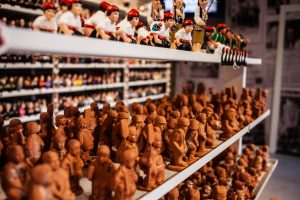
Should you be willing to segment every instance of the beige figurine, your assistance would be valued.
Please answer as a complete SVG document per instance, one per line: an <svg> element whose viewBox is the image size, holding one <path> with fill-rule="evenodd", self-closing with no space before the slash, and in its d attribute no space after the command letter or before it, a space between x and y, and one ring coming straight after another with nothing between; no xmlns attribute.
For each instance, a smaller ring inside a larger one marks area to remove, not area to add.
<svg viewBox="0 0 300 200"><path fill-rule="evenodd" d="M83 174L82 167L83 169L84 164L80 157L81 150L80 146L81 146L79 141L75 139L71 139L68 143L68 151L66 156L65 157L62 162L62 166L68 173L70 177L71 190L77 195L75 196L77 196L83 193L83 189L80 185L79 182Z"/></svg>
<svg viewBox="0 0 300 200"><path fill-rule="evenodd" d="M25 155L24 157L24 152L22 146L18 145L12 145L7 148L7 161L8 161L4 167L2 177L2 188L8 200L20 200L26 198L28 194L30 177L29 174L29 167L24 161Z"/></svg>
<svg viewBox="0 0 300 200"><path fill-rule="evenodd" d="M180 118L177 123L176 127L174 130L174 134L171 135L169 143L169 149L171 156L172 156L170 165L166 167L171 170L180 171L189 165L187 163L183 161L184 156L185 156L188 149L185 141L186 133L190 124L189 119L185 118Z"/></svg>
<svg viewBox="0 0 300 200"><path fill-rule="evenodd" d="M57 153L53 151L49 151L45 153L44 152L42 160L44 164L49 164L51 168L53 174L52 177L53 185L54 185L52 190L55 198L63 200L75 200L75 195L71 190L69 180L69 176L66 170L61 167L60 166L61 163Z"/></svg>
<svg viewBox="0 0 300 200"><path fill-rule="evenodd" d="M134 151L130 150L125 150L123 153L122 159L121 160L121 164L119 168L114 175L112 181L112 190L114 193L113 200L131 200L136 191L136 183L138 179L138 177L135 171L136 162L137 156Z"/></svg>
<svg viewBox="0 0 300 200"><path fill-rule="evenodd" d="M28 199L35 200L51 200L56 199L54 196L53 189L54 185L53 180L53 171L51 170L51 166L47 164L42 164L33 168L31 172L31 181L29 197Z"/></svg>
<svg viewBox="0 0 300 200"><path fill-rule="evenodd" d="M28 137L26 142L24 146L25 154L27 158L28 163L32 166L33 166L38 163L42 155L43 147L44 147L44 143L42 139L38 134L40 130L40 129L39 125L35 122L28 122L26 125L26 132Z"/></svg>
<svg viewBox="0 0 300 200"><path fill-rule="evenodd" d="M89 199L92 200L102 200L111 199L112 196L111 189L110 181L116 170L111 160L110 159L110 150L108 146L104 145L100 145L98 148L97 153L97 158L88 168L87 173L87 177L91 182L92 180L92 193Z"/></svg>
<svg viewBox="0 0 300 200"><path fill-rule="evenodd" d="M200 125L199 121L195 120L197 119L194 119L190 120L190 125L188 131L187 130L186 141L188 149L187 155L188 159L188 163L190 164L194 162L196 160L195 155L196 152L198 148L199 144L198 138Z"/></svg>

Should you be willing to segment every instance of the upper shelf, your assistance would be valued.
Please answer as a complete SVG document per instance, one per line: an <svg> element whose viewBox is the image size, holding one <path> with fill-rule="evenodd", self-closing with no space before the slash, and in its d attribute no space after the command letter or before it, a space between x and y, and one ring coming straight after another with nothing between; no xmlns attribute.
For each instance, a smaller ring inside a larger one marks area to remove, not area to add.
<svg viewBox="0 0 300 200"><path fill-rule="evenodd" d="M36 10L28 8L24 8L19 6L14 6L7 4L1 4L0 10L5 10L13 12L26 14L30 15L39 16L37 15L42 15L43 13L43 11L39 9Z"/></svg>
<svg viewBox="0 0 300 200"><path fill-rule="evenodd" d="M221 63L221 56L214 54L199 53L170 49L140 45L111 41L83 37L71 36L73 37L58 34L54 34L42 32L35 32L31 30L8 27L1 24L0 29L0 37L3 42L0 48L0 54L6 53L47 54L87 57L114 57L123 58L146 59L153 60L176 61L208 62L211 63ZM246 63L257 65L262 63L261 59L248 58Z"/></svg>

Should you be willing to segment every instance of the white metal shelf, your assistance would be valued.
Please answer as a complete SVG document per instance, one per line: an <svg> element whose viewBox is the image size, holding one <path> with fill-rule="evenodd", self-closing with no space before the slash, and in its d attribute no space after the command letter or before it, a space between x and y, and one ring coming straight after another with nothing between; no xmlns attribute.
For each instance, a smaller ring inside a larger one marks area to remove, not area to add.
<svg viewBox="0 0 300 200"><path fill-rule="evenodd" d="M272 159L271 159L269 164L269 170L267 172L263 172L258 184L255 188L254 190L255 196L254 200L259 200L259 198L267 184L272 175L276 168L278 164L278 160Z"/></svg>
<svg viewBox="0 0 300 200"><path fill-rule="evenodd" d="M172 66L169 64L163 64L159 63L155 64L150 63L152 64L132 64L128 65L128 68L131 69L146 69L150 68L148 69L159 68L169 68Z"/></svg>
<svg viewBox="0 0 300 200"><path fill-rule="evenodd" d="M34 9L26 8L19 6L18 5L14 6L7 4L1 4L0 10L5 10L9 11L22 13L30 15L35 15L33 16L41 15L43 14L42 10L38 9Z"/></svg>
<svg viewBox="0 0 300 200"><path fill-rule="evenodd" d="M16 118L20 119L21 122L24 123L31 121L35 121L39 120L40 112L39 114L27 116L19 117ZM8 126L9 125L9 121L12 119L8 120L5 120L4 125L4 126Z"/></svg>
<svg viewBox="0 0 300 200"><path fill-rule="evenodd" d="M43 69L52 69L54 66L54 64L50 63L38 63L40 62L32 63L23 63L20 62L16 63L0 63L0 69L36 69L34 68Z"/></svg>
<svg viewBox="0 0 300 200"><path fill-rule="evenodd" d="M161 79L159 80L152 80L136 81L132 81L127 84L131 87L134 86L140 86L149 85L160 84L165 83L165 84L170 80L166 79Z"/></svg>
<svg viewBox="0 0 300 200"><path fill-rule="evenodd" d="M135 194L135 198L134 199L146 200L153 199L157 199L161 197L167 193L172 189L182 182L203 166L222 152L231 145L240 139L240 138L265 119L270 115L270 110L269 110L255 120L243 129L224 142L221 142L217 147L212 150L195 162L180 172L176 172L168 170L165 170L165 182L150 192L147 192L139 191Z"/></svg>
<svg viewBox="0 0 300 200"><path fill-rule="evenodd" d="M80 69L84 68L93 69L108 69L112 68L113 69L121 69L125 68L126 65L124 64L111 63L111 64L93 63L86 64L84 63L75 64L72 63L68 64L60 64L59 63L58 68L63 69Z"/></svg>
<svg viewBox="0 0 300 200"><path fill-rule="evenodd" d="M143 97L137 98L127 99L125 102L128 104L136 103L140 103L144 102L149 98L152 100L156 100L161 99L165 96L169 94L165 93L164 94L154 95Z"/></svg>
<svg viewBox="0 0 300 200"><path fill-rule="evenodd" d="M153 60L176 61L210 62L211 63L221 63L221 55L184 51L173 49L168 49L157 47L147 46L111 41L75 36L70 36L41 32L37 32L30 30L8 27L1 24L1 30L0 36L4 42L0 49L0 53L16 53L39 54L54 54L85 57L112 57L125 58L148 59ZM261 64L261 59L247 58L247 64ZM40 45L42 44L48 44L46 45Z"/></svg>

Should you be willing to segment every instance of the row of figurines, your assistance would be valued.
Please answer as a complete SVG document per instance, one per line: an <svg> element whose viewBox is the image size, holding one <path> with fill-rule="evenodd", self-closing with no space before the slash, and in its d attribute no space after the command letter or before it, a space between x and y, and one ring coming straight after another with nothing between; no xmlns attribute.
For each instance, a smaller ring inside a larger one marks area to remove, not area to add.
<svg viewBox="0 0 300 200"><path fill-rule="evenodd" d="M262 177L264 172L269 171L270 158L269 151L269 147L265 145L257 148L254 144L249 144L243 149L242 154L238 156L236 145L231 146L211 161L205 165L186 180L171 190L165 197L166 200L178 200L205 199L203 200L211 199L224 200L228 199L232 200L237 199L242 199L246 200L255 198L255 189Z"/></svg>
<svg viewBox="0 0 300 200"><path fill-rule="evenodd" d="M218 139L225 140L229 138L252 119L256 114L261 114L263 110L253 112L255 115L249 115L253 109L246 106L245 101L251 101L254 110L263 108L264 100L262 96L262 90L258 89L253 99L248 94L248 89L244 89L239 106L239 115L237 115L236 96L235 89L229 87L222 95L223 114L220 116L213 110L214 106L209 103L205 93L190 96L190 102L187 95L181 94L174 97L173 103L166 97L157 105L148 100L145 106L136 103L132 105L131 121L129 117L129 111L122 101L117 102L115 111L109 108L109 104L105 104L103 112L99 114L97 104L92 103L90 109L86 109L82 118L76 107L65 108L65 114L56 116L56 129L54 129L51 118L53 111L50 104L48 112L42 113L40 117L41 130L36 122L28 122L25 129L26 139L23 133L23 129L20 119L11 119L7 132L2 128L1 146L7 150L12 145L22 145L25 151L26 161L29 165L33 166L40 162L43 151L51 150L56 152L62 161L66 160L71 182L71 187L74 192L81 192L78 176L82 176L82 166L94 163L89 153L97 151L98 145L105 145L112 151L111 157L114 161L122 163L124 152L130 151L130 155L139 156L140 168L152 178L150 182L149 177L144 179L145 189L150 191L163 182L164 160L170 161L167 169L179 171L183 169L213 148L217 145L216 135L217 131L223 131ZM72 152L71 144L76 146L76 153ZM149 166L153 167L157 170L148 170ZM193 109L200 112L193 115ZM64 148L67 142L67 150Z"/></svg>
<svg viewBox="0 0 300 200"><path fill-rule="evenodd" d="M206 25L208 18L208 0L199 0L195 8L194 20L185 19L184 8L185 4L183 0L175 0L173 7L170 12L166 12L162 9L160 0L152 0L148 8L147 21L148 27L140 19L140 12L134 8L129 10L125 18L119 22L119 8L115 5L103 1L99 3L99 10L88 18L84 19L85 13L80 0L60 0L60 8L56 8L55 4L46 1L43 6L44 14L33 21L32 27L34 30L51 32L56 33L58 32L67 35L78 35L106 40L120 41L122 42L177 49L196 52L203 51L222 54L222 49L227 48L238 50L244 50L249 43L249 39L245 38L240 34L234 33L224 24L219 24L215 27Z"/></svg>
<svg viewBox="0 0 300 200"><path fill-rule="evenodd" d="M3 170L2 181L2 187L8 199L22 199L26 198L34 200L71 199L75 199L75 195L79 195L84 192L79 182L83 175L82 167L85 165L80 158L80 143L77 139L72 139L67 143L69 144L68 153L61 162L56 151L48 151L42 154L42 162L34 166L29 165L25 157L23 147L19 145L12 145L8 147L6 154L8 160ZM256 150L255 146L252 144L246 147L238 160L236 154L232 146L215 159L204 166L185 181L181 183L169 192L164 198L168 200L187 199L213 199L217 200L236 199L249 199L255 197L254 190L262 176L262 172L268 171L269 166L269 148L266 146L261 146ZM97 157L88 167L86 175L91 182L92 192L89 199L96 200L106 199L127 200L132 199L137 189L149 191L153 189L164 182L164 177L165 165L162 157L157 150L149 144L143 154L139 158L133 149L126 149L122 154L122 159L120 159L120 165L117 170L110 157L110 150L108 146L104 145L99 145L97 151ZM141 176L140 169L144 172L146 176Z"/></svg>

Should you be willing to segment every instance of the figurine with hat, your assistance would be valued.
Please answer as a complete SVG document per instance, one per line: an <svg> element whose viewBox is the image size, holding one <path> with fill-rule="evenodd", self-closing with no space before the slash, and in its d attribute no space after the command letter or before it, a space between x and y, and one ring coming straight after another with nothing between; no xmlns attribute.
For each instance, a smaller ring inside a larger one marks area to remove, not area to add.
<svg viewBox="0 0 300 200"><path fill-rule="evenodd" d="M181 50L190 51L192 50L192 36L191 34L193 30L193 21L191 20L185 20L183 24L183 28L182 28L176 32L175 37L177 49Z"/></svg>
<svg viewBox="0 0 300 200"><path fill-rule="evenodd" d="M153 43L158 47L170 48L171 47L170 34L170 29L174 26L175 22L173 17L175 16L169 12L168 12L164 14L164 24L161 28L159 32L157 34L153 34Z"/></svg>
<svg viewBox="0 0 300 200"><path fill-rule="evenodd" d="M150 40L150 34L149 32L145 27L144 23L141 21L140 20L137 26L136 25L137 35L137 43L143 45L151 45Z"/></svg>
<svg viewBox="0 0 300 200"><path fill-rule="evenodd" d="M59 6L58 10L60 10L56 13L55 18L56 23L58 24L59 20L64 13L68 12L68 7L70 0L60 0L59 2Z"/></svg>
<svg viewBox="0 0 300 200"><path fill-rule="evenodd" d="M135 29L139 22L140 15L139 11L135 9L131 9L127 14L127 18L126 18L117 25L117 35L120 37L119 40L128 43L132 43L136 44L137 42L135 36Z"/></svg>
<svg viewBox="0 0 300 200"><path fill-rule="evenodd" d="M215 27L207 25L206 25L205 29L204 42L203 41L202 49L206 50L206 53L213 53L215 48L217 48L217 43L214 41L210 39L212 35L213 35L216 30L215 31Z"/></svg>
<svg viewBox="0 0 300 200"><path fill-rule="evenodd" d="M228 27L224 24L218 24L217 27L217 32L212 35L211 39L216 42L221 44L225 44L226 36L225 38L226 32L228 29Z"/></svg>
<svg viewBox="0 0 300 200"><path fill-rule="evenodd" d="M103 20L98 23L96 27L97 33L97 37L106 40L112 40L116 41L117 40L116 33L116 25L119 19L119 9L118 7L114 5L110 5L109 7L108 5L106 12L106 16Z"/></svg>
<svg viewBox="0 0 300 200"><path fill-rule="evenodd" d="M110 6L110 4L108 2L104 1L102 1L99 5L98 11L85 21L84 28L84 32L85 36L94 37L95 39L97 31L95 29L100 22L104 19L106 15L105 14L107 10L108 6Z"/></svg>
<svg viewBox="0 0 300 200"><path fill-rule="evenodd" d="M164 11L162 7L161 1L159 0L151 0L151 3L149 4L147 16L147 21L148 25L150 25L154 22L156 21L160 21L164 19Z"/></svg>
<svg viewBox="0 0 300 200"><path fill-rule="evenodd" d="M206 8L208 4L207 0L198 0L198 5L197 3L196 9L194 15L195 29L193 33L193 50L194 52L198 52L200 51L204 41L205 30L206 22L208 18L208 14L207 13Z"/></svg>
<svg viewBox="0 0 300 200"><path fill-rule="evenodd" d="M82 10L82 5L80 1L78 0L69 0L67 4L68 8L69 11L63 14L60 18L58 22L58 26L59 26L61 32L66 35L83 35L82 24L80 15Z"/></svg>
<svg viewBox="0 0 300 200"><path fill-rule="evenodd" d="M55 6L52 2L45 2L42 7L44 12L44 14L43 15L36 18L33 23L33 30L39 31L43 31L55 33L57 32L58 28L57 24L55 20L56 7Z"/></svg>

